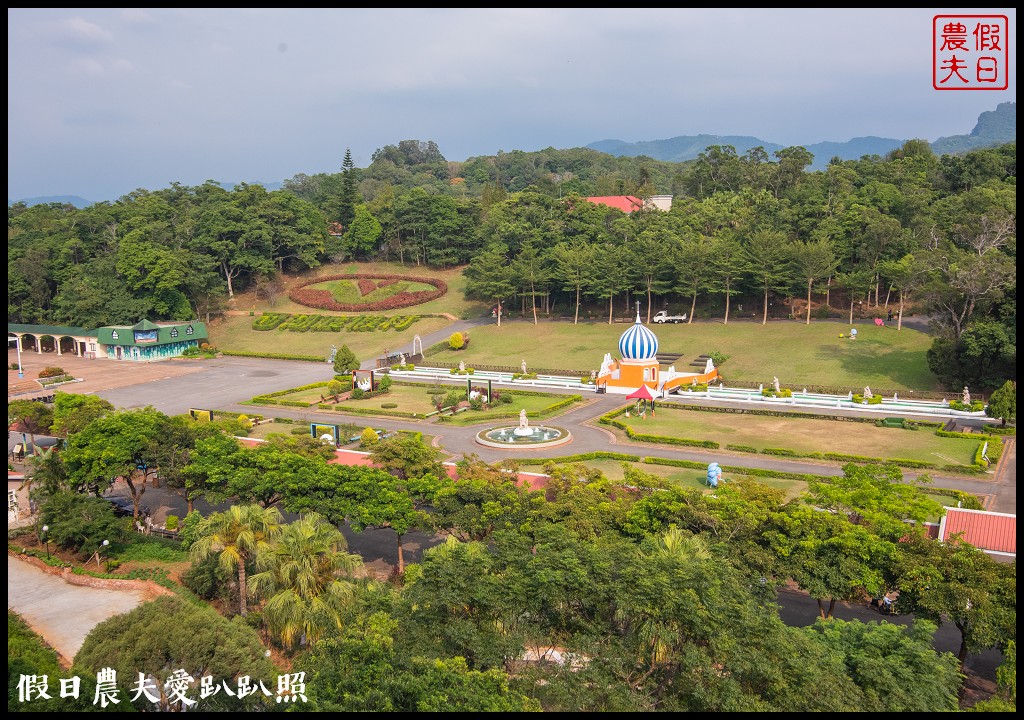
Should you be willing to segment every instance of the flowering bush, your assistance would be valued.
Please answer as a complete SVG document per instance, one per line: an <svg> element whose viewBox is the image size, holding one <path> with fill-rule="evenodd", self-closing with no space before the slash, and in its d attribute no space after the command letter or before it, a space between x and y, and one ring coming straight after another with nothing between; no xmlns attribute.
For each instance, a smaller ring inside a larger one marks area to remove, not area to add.
<svg viewBox="0 0 1024 720"><path fill-rule="evenodd" d="M38 377L40 378L59 377L67 374L64 369L57 367L47 367L40 371Z"/></svg>

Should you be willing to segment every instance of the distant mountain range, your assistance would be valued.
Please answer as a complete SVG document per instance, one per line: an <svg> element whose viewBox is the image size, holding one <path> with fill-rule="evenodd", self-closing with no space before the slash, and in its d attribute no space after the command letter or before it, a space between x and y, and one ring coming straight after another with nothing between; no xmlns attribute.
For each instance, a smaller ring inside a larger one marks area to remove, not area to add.
<svg viewBox="0 0 1024 720"><path fill-rule="evenodd" d="M666 139L631 143L612 139L591 143L585 147L612 155L634 157L643 155L659 161L680 162L696 159L710 145L732 145L740 156L755 147L762 146L769 156L786 146L747 136L689 135ZM995 111L988 111L981 114L973 131L968 135L943 137L929 144L937 155L959 153L975 149L999 145L1016 140L1016 102L999 103ZM845 142L821 142L803 146L815 156L810 170L824 170L833 156L845 160L855 160L867 155L883 156L900 147L909 139L898 139L870 136L855 138Z"/></svg>
<svg viewBox="0 0 1024 720"><path fill-rule="evenodd" d="M9 200L9 207L17 202L23 202L28 206L53 203L70 204L80 209L92 204L98 201L87 200L79 196L70 196L62 195L60 196L44 196L29 198L18 200ZM268 191L278 190L283 187L283 182L269 182L253 181L248 184L261 185ZM237 183L217 183L227 190L232 190Z"/></svg>
<svg viewBox="0 0 1024 720"><path fill-rule="evenodd" d="M630 143L613 139L594 142L585 147L612 155L629 157L646 156L660 161L681 162L695 159L711 145L732 145L740 156L755 147L761 146L770 156L787 146L768 142L752 136L703 135L679 136L668 139ZM994 146L1016 141L1016 102L1000 103L995 110L982 113L970 135L959 135L940 138L930 144L936 154L960 153L975 149ZM883 156L904 144L906 140L869 136L856 138L843 142L822 142L804 146L815 158L810 170L823 170L834 156L849 161L868 155ZM46 203L69 203L81 209L95 202L76 196L46 196L9 201L9 206L17 202L24 202L29 206ZM270 191L283 188L283 182L255 182ZM236 183L219 183L226 189L232 189Z"/></svg>

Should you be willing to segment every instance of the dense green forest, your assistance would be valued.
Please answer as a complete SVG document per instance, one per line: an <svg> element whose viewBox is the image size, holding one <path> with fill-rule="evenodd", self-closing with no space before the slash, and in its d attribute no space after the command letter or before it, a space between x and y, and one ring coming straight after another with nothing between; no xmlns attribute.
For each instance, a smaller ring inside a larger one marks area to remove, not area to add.
<svg viewBox="0 0 1024 720"><path fill-rule="evenodd" d="M580 307L623 313L630 292L645 297L646 312L671 304L692 318L729 317L737 304L766 311L775 298L804 298L806 317L863 303L880 314L912 307L931 315L942 332L929 354L930 366L944 384L992 389L1015 377L1015 144L938 158L925 141L909 141L887 156L830 162L825 172L808 171L813 158L802 146L767 153L759 147L740 155L730 146L711 146L694 161L678 163L612 156L586 149L501 153L454 163L444 160L435 143L411 140L379 149L366 169L355 168L347 151L338 174L296 175L279 192L244 184L227 191L212 181L200 186L137 191L114 202L88 206L15 204L9 208L9 321L84 326L210 316L238 291L274 283L275 276L338 261L379 259L432 267L465 266L472 295L496 302L514 300L535 315L537 306L565 308L578 320ZM630 214L585 202L587 195L674 195L671 211L646 210Z"/></svg>
<svg viewBox="0 0 1024 720"><path fill-rule="evenodd" d="M1015 678L1015 563L998 562L965 542L935 543L921 523L942 511L940 505L892 466L846 464L843 476L809 483L807 493L788 502L782 490L737 477L712 492L668 486L662 478L627 465L619 483L581 465L549 465L546 488L532 490L505 469L468 456L459 463L457 482L448 476L435 449L410 434L373 442L370 452L376 468L328 463L333 451L309 437L274 435L256 447L241 446L233 435L246 431L235 417L202 424L149 409L116 410L99 399L58 393L54 408L25 400L8 412L37 426L69 428L67 449L35 460L40 516L54 547L80 563L96 551L100 538L110 538L112 557L191 562L174 599L164 598L95 626L74 661L74 673L89 678L108 666L127 679L144 670L162 684L176 668L205 668L217 678L269 675L261 641L305 676L307 702L297 708L313 711L811 711L935 712L957 710L966 657L995 647L1004 653L1003 671ZM140 494L146 472L159 465L164 486L190 500L234 503L223 512L189 513L180 524L180 544L168 545L128 530L101 495L119 474ZM400 555L389 583L364 576L336 525L347 521L353 530L389 527L399 542L415 529L447 538L406 567ZM859 603L897 590L900 613L914 613L913 624L845 621L833 616L838 602ZM786 625L779 616L777 588L789 583L817 599L820 620L806 628ZM55 671L18 627L9 648L9 698L18 675ZM938 623L955 625L961 641L958 653L936 652L931 644ZM1014 709L1016 684L1010 681L990 701L992 709ZM242 698L204 697L202 709L239 709ZM214 604L231 622L203 606L199 597ZM56 697L45 708L67 708ZM135 707L153 708L143 697Z"/></svg>

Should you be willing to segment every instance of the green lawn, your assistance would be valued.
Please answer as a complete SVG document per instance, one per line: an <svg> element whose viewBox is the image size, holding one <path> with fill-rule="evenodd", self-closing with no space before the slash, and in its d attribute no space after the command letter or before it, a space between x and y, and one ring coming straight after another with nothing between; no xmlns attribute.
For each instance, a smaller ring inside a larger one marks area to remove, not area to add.
<svg viewBox="0 0 1024 720"><path fill-rule="evenodd" d="M725 325L715 322L650 326L659 339L659 354L681 354L677 369L684 370L695 357L715 350L729 357L720 369L727 385L730 379L770 384L775 375L786 388L819 385L848 387L859 392L865 385L888 391L941 390L927 366L926 354L933 338L916 330L858 324L858 339L838 338L839 333L849 333L848 325L830 321L813 321L809 326L797 321L774 321L765 325L744 321ZM528 367L587 371L599 368L605 352L616 358L618 337L628 328L628 324L541 322L537 325L522 320L473 329L469 346L458 352L446 350L427 359L452 362L464 360L468 366L483 365L518 366L524 358Z"/></svg>
<svg viewBox="0 0 1024 720"><path fill-rule="evenodd" d="M345 408L357 408L369 413L379 410L383 413L392 412L414 413L423 416L436 411L430 399L433 394L445 394L453 390L464 392L466 386L394 383L387 394L370 398L342 400L338 411L343 413ZM464 425L492 422L518 421L519 412L524 409L533 417L543 418L549 416L548 408L566 399L568 396L555 394L535 395L510 394L513 398L512 404L500 404L489 410L478 410L468 409L450 419L449 424ZM321 396L326 396L326 386L277 396L275 400L306 402L315 405L321 403ZM386 405L397 404L392 408L382 408Z"/></svg>
<svg viewBox="0 0 1024 720"><path fill-rule="evenodd" d="M550 417L559 411L547 411L550 407L566 399L569 396L561 395L534 396L514 394L512 404L501 404L489 410L477 410L469 409L453 417L445 423L462 426L486 423L501 424L518 424L519 413L523 408L530 414L530 418L538 420ZM565 411L571 408L567 407L560 410Z"/></svg>
<svg viewBox="0 0 1024 720"><path fill-rule="evenodd" d="M326 360L331 344L339 348L347 344L359 360L380 356L385 349L393 349L411 343L417 334L423 336L449 325L450 321L444 318L434 317L421 318L405 330L362 331L320 332L293 332L279 328L268 331L257 331L252 328L253 316L227 316L211 323L208 327L210 343L222 350L256 352L282 353L296 355L323 355ZM325 311L315 311L322 315L332 314ZM399 315L401 310L387 314Z"/></svg>
<svg viewBox="0 0 1024 720"><path fill-rule="evenodd" d="M784 448L802 453L828 452L888 459L909 459L939 464L972 464L979 441L959 438L944 438L936 436L933 430L922 428L915 431L896 428L881 428L868 423L731 413L723 413L663 408L654 415L641 419L635 416L616 418L637 432L681 438L717 441L724 450L727 444L751 446L759 449Z"/></svg>

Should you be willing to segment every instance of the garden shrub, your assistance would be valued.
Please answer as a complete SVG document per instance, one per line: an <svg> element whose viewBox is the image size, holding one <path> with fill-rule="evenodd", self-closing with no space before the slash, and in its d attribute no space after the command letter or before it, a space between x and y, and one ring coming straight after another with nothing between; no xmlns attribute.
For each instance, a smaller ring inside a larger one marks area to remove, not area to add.
<svg viewBox="0 0 1024 720"><path fill-rule="evenodd" d="M355 400L359 400L365 398L366 392L362 389L357 387L352 390L350 395L351 399Z"/></svg>
<svg viewBox="0 0 1024 720"><path fill-rule="evenodd" d="M166 529L170 531L177 531L179 524L179 517L170 513L166 518L165 525Z"/></svg>
<svg viewBox="0 0 1024 720"><path fill-rule="evenodd" d="M64 369L57 367L47 367L40 371L38 377L43 378L58 377L67 375Z"/></svg>
<svg viewBox="0 0 1024 720"><path fill-rule="evenodd" d="M449 347L453 350L459 350L463 348L465 344L463 336L461 332L456 331L451 334L448 341Z"/></svg>
<svg viewBox="0 0 1024 720"><path fill-rule="evenodd" d="M379 442L379 438L375 430L371 427L367 427L361 432L360 439L361 445L368 448L373 447Z"/></svg>
<svg viewBox="0 0 1024 720"><path fill-rule="evenodd" d="M391 409L399 407L397 403L382 403L381 406L382 409Z"/></svg>

